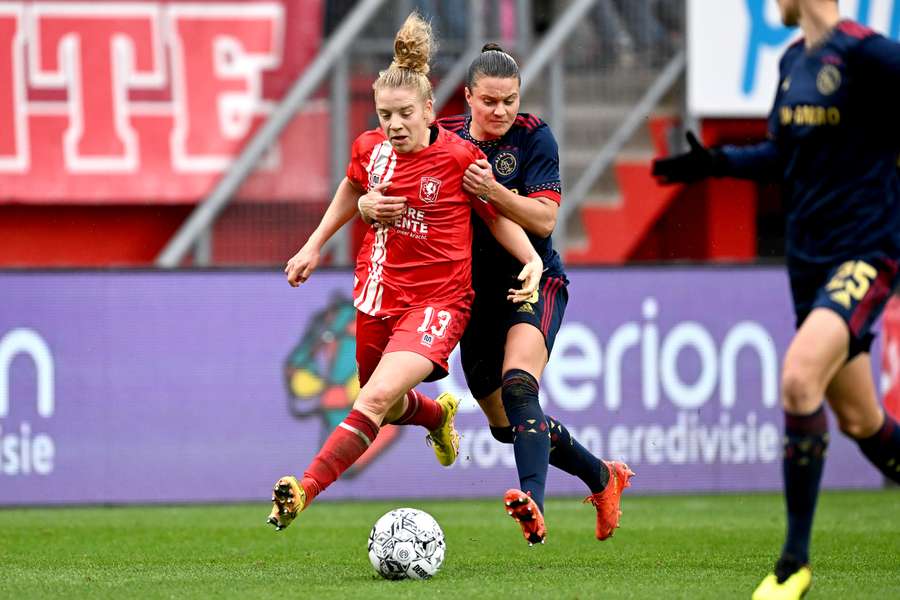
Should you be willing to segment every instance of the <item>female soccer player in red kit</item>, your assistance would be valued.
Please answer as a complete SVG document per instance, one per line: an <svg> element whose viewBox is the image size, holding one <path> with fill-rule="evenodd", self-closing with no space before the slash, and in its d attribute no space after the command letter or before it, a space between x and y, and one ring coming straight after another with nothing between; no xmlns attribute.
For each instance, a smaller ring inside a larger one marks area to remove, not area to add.
<svg viewBox="0 0 900 600"><path fill-rule="evenodd" d="M389 186L391 193L406 198L407 210L391 224L373 224L358 255L354 287L354 304L357 309L357 357L361 389L349 415L332 433L300 479L288 475L276 481L269 521L278 531L289 525L309 503L362 455L376 437L382 423L419 424L430 430L436 453L443 464L451 464L457 455L458 437L452 425L458 402L451 397L434 401L412 390L416 384L446 376L449 355L460 339L469 318L472 299L471 274L472 208L476 210L497 238L524 266L520 274L522 289L508 291L510 301L522 302L536 291L544 264L521 228L463 190L462 179L468 165L485 156L472 145L433 123L432 88L426 76L433 43L430 25L413 12L396 35L394 61L374 82L375 104L381 128L361 134L353 144L349 168L321 222L302 249L288 262L285 271L292 286L306 281L316 267L323 243L356 214L359 199L367 190L379 194Z"/></svg>
<svg viewBox="0 0 900 600"><path fill-rule="evenodd" d="M619 525L621 496L633 473L623 462L599 460L580 444L557 418L544 414L539 401L539 381L549 359L568 301L568 280L560 257L553 246L552 236L562 195L557 143L549 126L533 114L519 113L521 78L516 60L496 44L487 44L469 66L465 90L471 114L441 118L437 123L483 150L487 157L470 165L463 180L464 189L491 203L502 214L522 226L545 264L538 293L524 304L511 304L501 296L506 284L519 272L518 261L495 242L491 233L476 220L474 224L473 257L473 285L476 295L468 327L460 342L461 362L468 388L484 412L495 440L513 445L520 485L504 494L504 508L517 521L528 544L543 543L547 534L543 512L548 464L581 479L592 493L585 499L596 507L596 538L607 540ZM393 220L406 208L403 203L369 194L359 202L362 218L384 222Z"/></svg>

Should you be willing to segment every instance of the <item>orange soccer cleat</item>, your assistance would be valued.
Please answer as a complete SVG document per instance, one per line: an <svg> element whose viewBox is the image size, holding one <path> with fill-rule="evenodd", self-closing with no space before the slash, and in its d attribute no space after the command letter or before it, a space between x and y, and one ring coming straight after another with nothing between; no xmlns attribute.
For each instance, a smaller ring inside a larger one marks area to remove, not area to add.
<svg viewBox="0 0 900 600"><path fill-rule="evenodd" d="M621 495L625 488L630 487L630 478L635 474L625 463L616 461L603 461L610 472L610 478L606 488L602 491L589 496L584 500L585 504L589 502L595 506L597 512L596 529L596 536L598 540L604 540L612 536L615 529L619 527L619 519L622 513L620 506Z"/></svg>
<svg viewBox="0 0 900 600"><path fill-rule="evenodd" d="M517 489L509 489L504 495L504 503L508 514L520 524L523 534L530 546L539 543L544 543L546 536L546 530L542 513L530 494Z"/></svg>

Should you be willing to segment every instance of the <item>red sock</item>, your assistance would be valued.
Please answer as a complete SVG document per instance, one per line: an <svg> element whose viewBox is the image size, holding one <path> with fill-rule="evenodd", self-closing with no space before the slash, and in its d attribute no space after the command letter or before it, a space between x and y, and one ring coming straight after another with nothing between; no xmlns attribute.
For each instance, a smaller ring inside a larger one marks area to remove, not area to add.
<svg viewBox="0 0 900 600"><path fill-rule="evenodd" d="M430 398L419 392L414 389L407 392L408 407L402 416L392 423L399 425L420 425L429 430L433 430L440 426L443 420L443 411L442 407Z"/></svg>
<svg viewBox="0 0 900 600"><path fill-rule="evenodd" d="M307 495L307 504L331 484L365 452L377 436L379 427L360 411L352 410L344 420L333 431L306 470L300 483Z"/></svg>

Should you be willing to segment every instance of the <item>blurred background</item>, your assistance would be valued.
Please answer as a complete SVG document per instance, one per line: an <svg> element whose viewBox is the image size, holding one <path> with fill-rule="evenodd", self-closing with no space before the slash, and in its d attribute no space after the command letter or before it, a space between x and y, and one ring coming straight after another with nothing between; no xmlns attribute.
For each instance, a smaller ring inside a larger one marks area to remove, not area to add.
<svg viewBox="0 0 900 600"><path fill-rule="evenodd" d="M793 327L783 258L783 209L777 188L724 178L688 186L659 187L649 173L652 157L682 150L685 129L693 129L707 144L751 143L765 136L765 119L777 84L777 58L796 33L780 26L774 0L309 0L82 2L11 1L0 4L0 504L266 499L271 481L306 464L332 427L344 417L356 393L350 269L365 226L355 221L330 242L322 270L300 290L289 289L279 271L318 222L346 168L351 141L375 124L371 83L391 59L394 32L414 8L433 21L440 47L431 72L440 116L466 112L462 90L466 68L487 41L499 42L522 67L522 109L548 121L560 145L564 196L554 240L571 272L570 306L542 387L545 411L562 419L596 454L628 461L641 476L635 492L779 490L781 412L777 393L778 369ZM432 495L490 496L515 479L511 448L495 443L470 397L455 359L450 377L424 389L456 392L467 399L458 423L464 434L460 463L440 473L418 432L387 428L378 444L329 496L351 498L373 488L377 497ZM831 487L880 487L881 478L842 437L836 436L824 482ZM886 404L897 415L900 313L892 303L886 312L876 360ZM900 36L900 0L845 0L842 12L896 39ZM228 472L227 482L213 491L195 487L198 472ZM556 476L551 492L579 494L577 482ZM59 483L60 496L46 497L46 482Z"/></svg>

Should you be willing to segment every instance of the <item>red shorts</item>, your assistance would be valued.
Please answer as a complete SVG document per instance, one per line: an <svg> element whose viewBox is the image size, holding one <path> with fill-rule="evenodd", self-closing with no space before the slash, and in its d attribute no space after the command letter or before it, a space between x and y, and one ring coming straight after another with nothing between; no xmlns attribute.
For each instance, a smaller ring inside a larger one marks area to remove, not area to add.
<svg viewBox="0 0 900 600"><path fill-rule="evenodd" d="M434 363L434 370L424 381L434 381L447 376L449 356L459 341L470 319L470 303L459 302L451 305L434 305L411 308L402 314L385 318L370 316L357 310L356 319L356 354L359 373L360 386L365 386L384 354L399 351L408 351L424 356Z"/></svg>

